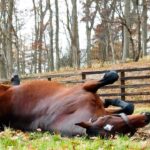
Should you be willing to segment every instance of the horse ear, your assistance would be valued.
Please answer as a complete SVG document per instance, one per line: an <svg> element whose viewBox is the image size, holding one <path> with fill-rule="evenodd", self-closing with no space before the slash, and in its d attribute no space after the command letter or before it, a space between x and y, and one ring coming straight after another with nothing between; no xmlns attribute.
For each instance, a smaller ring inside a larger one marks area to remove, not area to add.
<svg viewBox="0 0 150 150"><path fill-rule="evenodd" d="M87 129L91 127L91 124L87 122L82 122L74 124L81 127L82 127Z"/></svg>

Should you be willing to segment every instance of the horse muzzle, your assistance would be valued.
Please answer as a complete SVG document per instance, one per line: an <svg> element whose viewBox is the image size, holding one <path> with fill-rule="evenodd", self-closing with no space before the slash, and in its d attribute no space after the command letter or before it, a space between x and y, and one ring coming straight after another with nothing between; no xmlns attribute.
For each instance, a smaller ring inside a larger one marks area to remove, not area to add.
<svg viewBox="0 0 150 150"><path fill-rule="evenodd" d="M150 112L142 112L142 114L146 116L146 120L145 121L147 124L150 123Z"/></svg>

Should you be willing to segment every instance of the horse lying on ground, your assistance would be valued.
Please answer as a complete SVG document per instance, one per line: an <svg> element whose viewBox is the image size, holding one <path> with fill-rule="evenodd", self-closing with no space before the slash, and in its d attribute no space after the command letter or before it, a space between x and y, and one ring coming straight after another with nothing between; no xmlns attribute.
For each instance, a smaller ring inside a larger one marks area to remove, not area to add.
<svg viewBox="0 0 150 150"><path fill-rule="evenodd" d="M15 129L20 129L24 131L33 131L39 129L39 128L43 131L49 131L52 133L56 132L66 136L84 135L87 134L90 136L101 135L99 136L104 137L117 134L125 134L129 133L132 135L134 134L137 128L143 127L150 122L150 112L139 114L132 115L134 108L133 104L121 101L117 99L113 100L107 99L104 103L96 93L98 89L106 85L111 84L117 80L118 80L118 75L115 71L111 71L106 73L102 79L97 81L95 80L88 81L70 88L67 88L63 85L56 82L43 80L36 80L24 83L16 86L12 86L0 85L0 126L2 130L5 125L11 127ZM123 109L119 110L114 109L113 111L108 108L103 107L113 105L119 106ZM11 81L15 82L14 80Z"/></svg>

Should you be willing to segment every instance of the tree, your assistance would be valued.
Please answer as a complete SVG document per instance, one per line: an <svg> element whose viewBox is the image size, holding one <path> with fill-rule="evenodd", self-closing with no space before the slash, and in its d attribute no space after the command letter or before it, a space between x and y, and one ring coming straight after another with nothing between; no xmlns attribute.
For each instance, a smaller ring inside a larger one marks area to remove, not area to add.
<svg viewBox="0 0 150 150"><path fill-rule="evenodd" d="M8 72L8 76L12 75L13 69L13 60L12 45L12 38L13 24L12 26L13 18L13 12L14 4L14 0L10 0L12 1L8 1L8 13L7 24L8 22L7 27L7 35L5 36L9 37L7 39L7 52L6 50L7 56L7 62Z"/></svg>
<svg viewBox="0 0 150 150"><path fill-rule="evenodd" d="M1 18L0 21L0 77L3 78L7 78L7 74L6 67L7 69L6 65L7 67L6 60L6 36L5 31L6 29L4 28L6 23L6 15L7 13L6 8L6 4L4 0L1 0L0 11L1 11L0 18Z"/></svg>
<svg viewBox="0 0 150 150"><path fill-rule="evenodd" d="M1 0L1 24L0 28L1 36L1 60L0 62L2 67L1 68L5 75L5 78L7 78L11 76L13 71L13 56L12 47L13 41L12 43L13 33L13 16L14 4L14 0L9 1ZM6 69L7 67L7 71ZM2 76L4 76L3 74Z"/></svg>
<svg viewBox="0 0 150 150"><path fill-rule="evenodd" d="M39 0L38 2L38 6L36 6L35 0L32 0L33 3L34 13L35 30L35 39L34 43L35 55L34 57L35 61L34 60L35 64L35 72L36 74L37 66L38 64L38 72L41 73L42 71L42 59L43 43L43 38L44 32L48 24L48 22L44 23L44 19L45 19L48 8L47 5L48 0L47 2L46 0L45 7L42 0Z"/></svg>
<svg viewBox="0 0 150 150"><path fill-rule="evenodd" d="M123 37L124 35L123 39L124 41L123 42L123 46L122 59L123 63L126 59L127 57L128 59L129 53L129 41L130 43L129 39L130 41L129 37L130 35L129 34L129 30L128 29L130 26L130 0L125 0L124 12L125 24L123 27Z"/></svg>
<svg viewBox="0 0 150 150"><path fill-rule="evenodd" d="M91 67L91 34L93 27L94 23L98 8L98 4L96 0L95 6L95 10L92 12L90 12L90 7L91 7L93 2L90 0L86 0L85 5L84 3L85 12L84 10L85 14L85 17L81 20L84 21L85 21L86 25L86 30L87 44L86 43L87 47L86 45L87 57L87 66L90 67Z"/></svg>
<svg viewBox="0 0 150 150"><path fill-rule="evenodd" d="M69 60L70 67L78 68L79 70L80 66L80 52L79 39L78 22L77 5L77 0L71 0L72 9L70 10L72 11L70 14L69 7L67 0L65 0L66 6L66 18L67 20L66 27L68 31L70 39L70 44L69 42L70 47L69 50L70 48L69 54L70 60L69 58L70 62Z"/></svg>
<svg viewBox="0 0 150 150"><path fill-rule="evenodd" d="M148 33L147 28L147 18L148 20L147 11L147 1L145 0L143 0L142 5L143 5L142 16L142 25L141 23L142 27L142 47L143 55L146 56L147 54L147 31Z"/></svg>
<svg viewBox="0 0 150 150"><path fill-rule="evenodd" d="M60 68L60 56L59 52L60 54L59 47L59 11L58 4L58 0L55 0L55 7L56 15L55 13L56 17L56 27L55 38L55 42L56 46L55 44L56 50L56 70L59 70Z"/></svg>
<svg viewBox="0 0 150 150"><path fill-rule="evenodd" d="M68 1L66 0L65 0L66 8L66 28L68 32L69 36L69 38L67 38L69 46L69 51L68 52L69 60L68 58L69 61L68 62L70 67L73 67L73 55L72 44L73 38L71 30L71 17L69 9ZM64 21L63 24L64 26ZM67 33L66 34L67 36Z"/></svg>
<svg viewBox="0 0 150 150"><path fill-rule="evenodd" d="M51 7L51 0L48 0L48 3L47 3L49 11L49 31L50 45L48 53L48 70L54 71L54 57L53 42L53 11Z"/></svg>

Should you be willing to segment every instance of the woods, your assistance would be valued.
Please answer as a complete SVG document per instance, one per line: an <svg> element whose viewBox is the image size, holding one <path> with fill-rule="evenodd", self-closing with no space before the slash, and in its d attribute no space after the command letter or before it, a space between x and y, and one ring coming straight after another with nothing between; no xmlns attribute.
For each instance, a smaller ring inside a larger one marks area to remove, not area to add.
<svg viewBox="0 0 150 150"><path fill-rule="evenodd" d="M112 63L121 62L126 62L127 60L136 61L149 54L150 44L150 20L149 16L150 12L150 2L147 0L82 0L84 1L76 0L67 0L63 1L57 0L38 0L26 1L30 4L23 4L20 0L0 0L0 74L0 78L3 79L10 78L12 74L17 73L21 75L37 73L42 73L57 70L57 71L65 67L70 67L76 69L83 67L91 67L96 63L101 63L108 62Z"/></svg>

